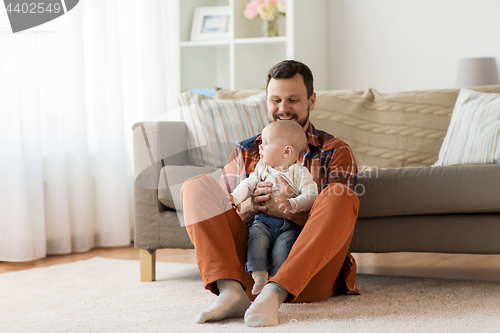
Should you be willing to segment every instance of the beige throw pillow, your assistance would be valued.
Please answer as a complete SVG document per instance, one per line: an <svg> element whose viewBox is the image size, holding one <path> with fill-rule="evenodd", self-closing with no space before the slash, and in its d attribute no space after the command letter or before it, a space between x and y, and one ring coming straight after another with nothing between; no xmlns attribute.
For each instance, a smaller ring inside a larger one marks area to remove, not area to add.
<svg viewBox="0 0 500 333"><path fill-rule="evenodd" d="M188 127L188 142L189 156L191 163L198 166L220 168L224 166L229 155L236 143L260 133L269 122L267 114L267 109L265 92L242 99L232 100L221 100L189 91L180 95L178 99L182 109L182 116Z"/></svg>
<svg viewBox="0 0 500 333"><path fill-rule="evenodd" d="M500 147L499 143L500 127L500 94L479 92L463 88L460 92L456 102L447 132L439 153L438 161L434 163L434 166L438 166L462 164L477 164L500 163Z"/></svg>

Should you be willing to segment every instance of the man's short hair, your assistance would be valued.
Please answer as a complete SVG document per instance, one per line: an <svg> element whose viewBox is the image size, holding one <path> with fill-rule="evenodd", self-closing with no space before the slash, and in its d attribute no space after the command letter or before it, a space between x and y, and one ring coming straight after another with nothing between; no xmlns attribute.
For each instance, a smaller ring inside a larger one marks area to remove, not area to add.
<svg viewBox="0 0 500 333"><path fill-rule="evenodd" d="M269 70L266 83L266 94L269 83L271 79L288 79L293 77L297 74L301 74L303 78L307 91L307 98L309 99L312 95L314 91L313 82L313 75L311 71L308 66L301 62L293 60L285 60L275 65Z"/></svg>

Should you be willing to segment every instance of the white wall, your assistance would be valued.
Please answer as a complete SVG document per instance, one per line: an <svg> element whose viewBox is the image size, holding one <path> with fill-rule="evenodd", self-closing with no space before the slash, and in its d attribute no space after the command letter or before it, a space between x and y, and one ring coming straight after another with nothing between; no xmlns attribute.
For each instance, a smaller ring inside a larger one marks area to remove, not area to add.
<svg viewBox="0 0 500 333"><path fill-rule="evenodd" d="M492 56L497 58L497 66L500 60L500 1L495 0L329 0L329 66L330 76L329 89L364 89L372 87L382 92L393 92L405 90L451 88L455 86L458 58L463 57Z"/></svg>

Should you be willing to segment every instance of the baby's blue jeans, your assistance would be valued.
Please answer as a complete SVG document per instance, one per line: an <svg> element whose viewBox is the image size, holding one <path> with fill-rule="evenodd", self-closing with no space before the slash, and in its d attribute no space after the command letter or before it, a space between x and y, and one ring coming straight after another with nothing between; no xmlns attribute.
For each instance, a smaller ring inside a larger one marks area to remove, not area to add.
<svg viewBox="0 0 500 333"><path fill-rule="evenodd" d="M287 258L290 251L302 228L296 224L289 220L268 215L262 212L255 216L254 221L249 229L249 238L247 244L247 258L246 269L248 272L257 271L270 271L270 276L274 276Z"/></svg>

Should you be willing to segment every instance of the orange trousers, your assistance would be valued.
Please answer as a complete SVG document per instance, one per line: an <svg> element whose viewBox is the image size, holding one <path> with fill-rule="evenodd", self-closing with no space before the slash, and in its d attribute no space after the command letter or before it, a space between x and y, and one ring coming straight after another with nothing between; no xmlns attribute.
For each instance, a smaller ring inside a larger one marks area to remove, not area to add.
<svg viewBox="0 0 500 333"><path fill-rule="evenodd" d="M308 220L292 248L288 257L275 276L270 279L284 287L291 294L286 302L314 302L324 300L332 296L335 291L337 279L346 258L352 237L359 208L359 201L356 193L342 183L331 184L320 193L311 210ZM202 280L206 289L218 295L218 290L215 282L220 279L232 279L240 282L251 300L255 298L251 293L253 282L251 274L246 271L248 229L230 203L225 192L214 178L208 175L203 175L192 178L185 182L181 191L181 202L187 231L194 245ZM355 265L350 279L355 278Z"/></svg>

